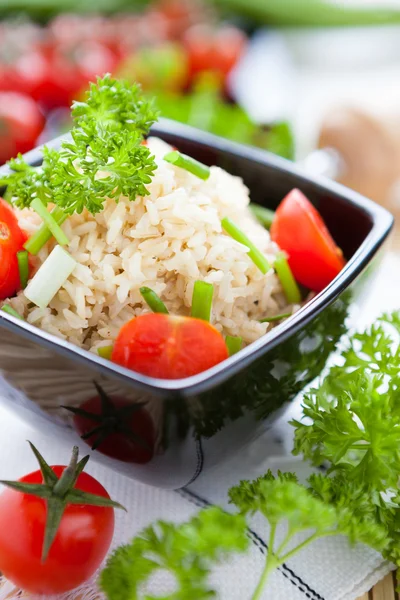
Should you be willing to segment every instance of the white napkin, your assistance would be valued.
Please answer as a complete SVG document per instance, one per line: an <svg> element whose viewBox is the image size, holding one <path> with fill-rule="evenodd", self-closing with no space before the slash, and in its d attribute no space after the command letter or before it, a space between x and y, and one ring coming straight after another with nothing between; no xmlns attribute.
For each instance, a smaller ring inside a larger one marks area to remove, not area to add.
<svg viewBox="0 0 400 600"><path fill-rule="evenodd" d="M300 460L289 455L293 433L287 422L289 414L285 414L274 427L243 451L201 477L187 489L176 492L157 489L133 481L96 463L94 456L86 470L97 478L112 496L127 507L128 513L117 511L113 547L129 540L146 525L158 519L177 521L187 520L201 507L214 502L226 507L228 488L242 479L254 478L266 472L267 468L295 471L302 477L309 468ZM354 600L369 589L390 570L391 566L377 553L366 547L359 546L351 550L345 538L339 537L319 541L301 552L271 576L263 598L273 600ZM15 414L0 408L0 478L16 478L36 468L35 460L25 440L31 440L51 464L64 464L69 458L70 448L63 441L34 430ZM252 524L251 547L247 555L239 555L213 572L212 581L221 600L246 600L250 598L263 567L268 528L262 519L255 518ZM400 258L390 253L386 258L373 294L365 302L359 322L367 323L382 311L400 307L399 281L400 277ZM94 600L101 597L94 580L80 590L67 595L68 600ZM21 597L11 584L3 580L0 584L0 600L16 600ZM300 406L298 401L292 405L290 417L299 414Z"/></svg>

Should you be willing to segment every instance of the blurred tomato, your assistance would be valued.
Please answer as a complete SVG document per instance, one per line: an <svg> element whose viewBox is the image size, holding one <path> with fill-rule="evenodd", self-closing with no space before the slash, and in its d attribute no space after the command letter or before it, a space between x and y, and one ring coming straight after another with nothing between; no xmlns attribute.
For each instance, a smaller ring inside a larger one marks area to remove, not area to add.
<svg viewBox="0 0 400 600"><path fill-rule="evenodd" d="M7 160L20 152L23 153L33 148L37 139L44 127L44 117L35 102L27 96L16 92L0 92L0 163L2 164Z"/></svg>
<svg viewBox="0 0 400 600"><path fill-rule="evenodd" d="M225 79L240 58L245 48L247 40L246 35L240 30L232 26L225 26L216 30L209 26L203 25L191 27L183 37L183 42L187 52L191 74L193 76L203 71L214 71L220 73Z"/></svg>
<svg viewBox="0 0 400 600"><path fill-rule="evenodd" d="M70 106L72 100L78 96L82 89L86 88L89 81L94 81L97 75L102 75L114 71L117 61L115 55L108 49L100 44L90 41L85 41L79 44L60 44L45 47L37 54L41 57L37 61L37 67L41 61L41 67L37 69L30 91L31 96L36 100L47 110ZM27 57L27 62L33 58Z"/></svg>
<svg viewBox="0 0 400 600"><path fill-rule="evenodd" d="M159 90L173 92L182 91L186 86L188 82L188 65L187 54L180 43L171 42L167 42L156 46L148 47L143 47L122 63L117 74L118 76L131 81L138 81L145 90Z"/></svg>
<svg viewBox="0 0 400 600"><path fill-rule="evenodd" d="M197 23L201 23L208 15L203 3L196 0L158 0L149 11L149 15L157 15L163 19L167 37L170 39L179 39L188 28Z"/></svg>
<svg viewBox="0 0 400 600"><path fill-rule="evenodd" d="M140 404L135 404L119 397L109 398L102 389L100 395L87 400L78 409L70 407L66 409L74 413L73 421L77 431L84 441L92 448L106 455L119 460L139 464L146 464L153 458L156 440L156 434L152 418L148 411Z"/></svg>

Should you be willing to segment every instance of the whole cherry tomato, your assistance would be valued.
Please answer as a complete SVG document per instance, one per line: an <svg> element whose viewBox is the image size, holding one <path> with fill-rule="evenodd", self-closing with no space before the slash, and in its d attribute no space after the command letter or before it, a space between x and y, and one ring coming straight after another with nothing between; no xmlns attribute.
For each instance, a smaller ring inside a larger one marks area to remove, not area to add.
<svg viewBox="0 0 400 600"><path fill-rule="evenodd" d="M203 71L214 71L220 74L224 80L236 64L240 58L246 45L246 35L240 30L231 26L225 26L217 30L205 25L200 25L190 28L183 37L184 46L188 54L189 66L192 77Z"/></svg>
<svg viewBox="0 0 400 600"><path fill-rule="evenodd" d="M289 265L296 280L306 287L316 292L320 292L335 278L344 266L345 262L342 251L335 243L326 226L320 214L299 189L293 189L283 200L276 211L270 232L272 238L288 256Z"/></svg>
<svg viewBox="0 0 400 600"><path fill-rule="evenodd" d="M38 137L42 131L44 126L44 118L40 110L34 101L27 96L16 92L0 92L0 163L2 164L12 157L16 156L19 152L24 153L33 148Z"/></svg>
<svg viewBox="0 0 400 600"><path fill-rule="evenodd" d="M221 334L209 323L199 319L188 317L180 317L157 313L148 313L135 318L122 327L116 340L112 355L112 361L128 368L153 377L169 379L175 379L187 377L206 370L217 364L228 357L227 347Z"/></svg>
<svg viewBox="0 0 400 600"><path fill-rule="evenodd" d="M4 576L23 589L34 594L60 594L76 588L92 576L100 565L110 546L114 530L114 507L121 506L112 502L105 488L93 477L86 473L79 472L79 466L74 458L70 464L70 470L76 474L76 482L63 480L66 467L59 465L43 468L21 478L12 487L8 487L0 496L0 569ZM47 497L40 497L40 492L25 493L23 487L27 485L40 484L43 491L47 491ZM86 494L95 495L99 505L90 505L90 498ZM45 531L52 531L50 543L45 543ZM62 491L58 492L56 487L63 483ZM77 458L77 447L74 451Z"/></svg>
<svg viewBox="0 0 400 600"><path fill-rule="evenodd" d="M17 252L23 249L23 245L28 237L24 233L20 228L16 216L8 204L2 199L0 199L0 300L3 300L14 295L20 288L20 278L17 257Z"/></svg>
<svg viewBox="0 0 400 600"><path fill-rule="evenodd" d="M101 76L108 72L113 72L118 62L113 52L104 46L94 41L83 41L79 43L50 45L41 49L36 60L39 66L39 56L41 63L40 73L32 82L31 95L36 100L47 110L63 107L69 107L72 101L78 96L82 89L87 88L88 82L95 80L97 75ZM33 60L28 57L26 61Z"/></svg>

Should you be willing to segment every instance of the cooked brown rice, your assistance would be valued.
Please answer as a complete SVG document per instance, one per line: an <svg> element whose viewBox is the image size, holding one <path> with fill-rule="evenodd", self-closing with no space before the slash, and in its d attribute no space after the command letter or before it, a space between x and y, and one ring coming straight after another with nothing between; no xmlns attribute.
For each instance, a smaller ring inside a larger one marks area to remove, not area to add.
<svg viewBox="0 0 400 600"><path fill-rule="evenodd" d="M158 294L172 314L189 315L194 282L200 279L214 284L212 323L224 334L242 337L246 343L252 342L267 332L271 325L258 322L261 318L292 310L287 304L278 278L272 269L264 276L248 257L248 249L224 233L221 227L221 219L229 215L272 263L279 249L270 239L268 232L256 222L248 208L249 192L242 180L217 167L212 167L209 179L204 181L164 161L163 156L172 148L159 139L151 138L148 145L156 157L158 168L148 188L150 194L133 202L123 197L118 202L107 200L103 211L94 216L85 210L81 215L73 214L62 227L70 240L68 251L79 264L45 310L29 303L22 292L7 302L31 323L46 331L92 351L110 344L116 337L122 325L134 317L149 311L140 294L140 286L148 286ZM29 234L33 234L42 222L33 211L26 209L17 213L20 224ZM43 248L38 256L38 268L54 247L53 240Z"/></svg>

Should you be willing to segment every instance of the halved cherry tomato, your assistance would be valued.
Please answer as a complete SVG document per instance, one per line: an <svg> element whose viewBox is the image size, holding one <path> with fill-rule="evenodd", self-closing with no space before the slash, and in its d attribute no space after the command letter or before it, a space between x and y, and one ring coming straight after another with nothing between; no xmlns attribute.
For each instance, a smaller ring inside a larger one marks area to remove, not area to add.
<svg viewBox="0 0 400 600"><path fill-rule="evenodd" d="M4 200L0 199L0 300L3 300L14 295L20 288L20 278L17 258L16 253L22 249L27 237L18 224L17 218L10 207Z"/></svg>
<svg viewBox="0 0 400 600"><path fill-rule="evenodd" d="M0 568L3 574L15 584L25 590L37 594L60 594L73 589L91 577L100 565L109 548L114 530L114 508L81 504L67 505L46 561L41 560L47 512L46 499L7 488L0 496ZM103 486L90 475L84 472L80 474L74 488L109 499L109 495ZM43 475L39 470L20 478L20 482L35 484L43 483ZM66 467L57 465L50 467L59 478Z"/></svg>
<svg viewBox="0 0 400 600"><path fill-rule="evenodd" d="M139 404L135 404L121 397L108 397L103 390L103 400L98 396L93 397L83 403L76 412L73 408L67 409L75 412L73 420L77 431L88 445L94 449L108 456L126 462L141 464L147 463L153 458L155 442L155 431L153 421L148 411Z"/></svg>
<svg viewBox="0 0 400 600"><path fill-rule="evenodd" d="M315 292L319 292L327 286L338 274L345 265L345 260L341 250L335 243L326 226L320 214L300 190L294 189L286 196L277 209L270 231L272 238L288 256L288 261L294 276L297 281Z"/></svg>
<svg viewBox="0 0 400 600"><path fill-rule="evenodd" d="M115 343L112 355L112 361L128 368L153 377L169 379L177 379L187 377L205 371L228 357L228 351L224 340L220 333L211 325L203 320L187 317L179 317L156 313L150 313L135 318L128 322L120 331Z"/></svg>

